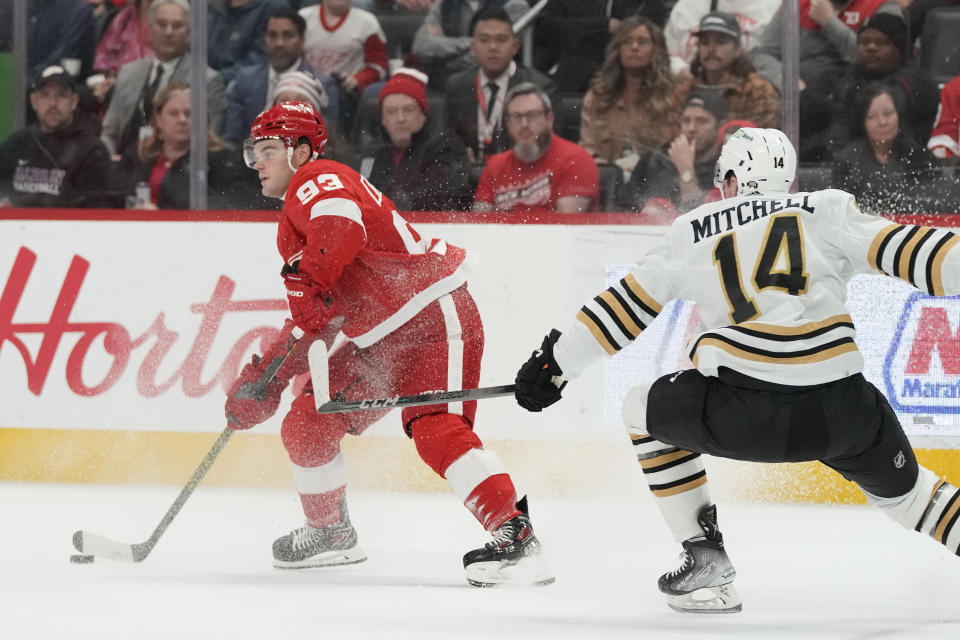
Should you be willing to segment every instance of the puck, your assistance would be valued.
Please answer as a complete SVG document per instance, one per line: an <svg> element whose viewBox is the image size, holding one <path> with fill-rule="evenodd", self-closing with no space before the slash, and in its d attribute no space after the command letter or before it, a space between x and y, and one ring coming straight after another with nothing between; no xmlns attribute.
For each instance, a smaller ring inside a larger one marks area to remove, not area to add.
<svg viewBox="0 0 960 640"><path fill-rule="evenodd" d="M95 556L91 555L75 554L70 555L70 562L77 564L89 564L94 562Z"/></svg>

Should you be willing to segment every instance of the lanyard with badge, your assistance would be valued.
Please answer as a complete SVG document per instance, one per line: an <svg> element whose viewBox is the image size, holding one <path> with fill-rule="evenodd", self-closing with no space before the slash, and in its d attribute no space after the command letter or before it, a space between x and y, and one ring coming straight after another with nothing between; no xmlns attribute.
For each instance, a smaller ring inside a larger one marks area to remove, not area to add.
<svg viewBox="0 0 960 640"><path fill-rule="evenodd" d="M482 161L485 157L486 149L492 145L494 133L503 111L505 92L502 87L498 87L497 95L488 115L488 108L487 101L484 97L482 77L479 71L476 80L476 91L479 109L478 116L478 160ZM506 76L508 83L513 74L513 69L509 69Z"/></svg>

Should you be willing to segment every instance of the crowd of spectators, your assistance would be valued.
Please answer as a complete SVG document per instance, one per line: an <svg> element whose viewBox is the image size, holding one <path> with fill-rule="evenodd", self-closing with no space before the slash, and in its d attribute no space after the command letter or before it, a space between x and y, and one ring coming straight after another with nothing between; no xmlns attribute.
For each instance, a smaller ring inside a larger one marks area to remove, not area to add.
<svg viewBox="0 0 960 640"><path fill-rule="evenodd" d="M240 149L255 116L267 106L292 99L310 103L322 113L331 135L327 155L357 168L405 210L562 211L631 210L672 217L714 198L713 167L725 137L741 126L779 127L783 113L781 47L785 19L779 0L550 0L532 20L525 20L534 0L211 0L207 3L208 207L252 210L280 205L260 196L255 173L244 168ZM28 125L0 142L0 206L187 208L190 167L191 0L27 0ZM801 189L806 175L816 175L816 187L832 186L853 192L866 210L893 213L956 211L960 194L952 175L960 160L960 77L934 76L925 55L924 27L946 11L960 12L960 0L799 0L799 102ZM521 57L522 28L529 29L534 48ZM9 5L0 18L10 21Z"/></svg>

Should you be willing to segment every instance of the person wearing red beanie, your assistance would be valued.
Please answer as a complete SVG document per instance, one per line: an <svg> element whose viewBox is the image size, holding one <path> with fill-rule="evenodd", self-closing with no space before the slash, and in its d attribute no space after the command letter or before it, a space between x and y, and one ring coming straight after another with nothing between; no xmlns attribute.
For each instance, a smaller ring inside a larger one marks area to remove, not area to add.
<svg viewBox="0 0 960 640"><path fill-rule="evenodd" d="M461 210L469 207L473 188L466 151L459 139L444 128L442 123L431 118L427 92L428 76L413 68L399 68L384 85L378 96L383 136L385 147L374 157L369 177L403 210Z"/></svg>

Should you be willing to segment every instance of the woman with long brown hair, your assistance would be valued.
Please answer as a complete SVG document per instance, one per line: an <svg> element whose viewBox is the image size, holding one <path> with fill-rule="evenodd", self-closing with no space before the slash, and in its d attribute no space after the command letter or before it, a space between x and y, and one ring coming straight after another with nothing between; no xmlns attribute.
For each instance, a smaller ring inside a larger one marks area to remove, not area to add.
<svg viewBox="0 0 960 640"><path fill-rule="evenodd" d="M607 47L603 65L592 81L584 100L581 118L580 143L599 163L616 163L629 171L635 165L638 155L647 149L658 149L675 137L679 130L681 88L671 72L669 59L663 31L647 18L633 17L622 22Z"/></svg>

